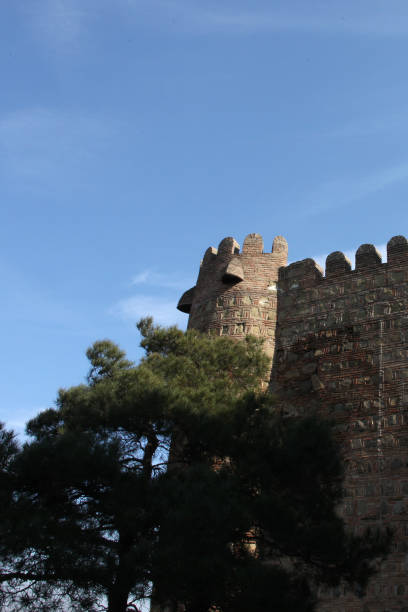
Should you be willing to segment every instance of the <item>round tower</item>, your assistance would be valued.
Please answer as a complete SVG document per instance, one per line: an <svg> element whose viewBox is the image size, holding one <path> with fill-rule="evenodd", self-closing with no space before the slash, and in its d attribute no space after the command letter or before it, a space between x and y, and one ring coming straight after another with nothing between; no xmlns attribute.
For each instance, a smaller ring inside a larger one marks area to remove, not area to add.
<svg viewBox="0 0 408 612"><path fill-rule="evenodd" d="M240 339L249 334L263 338L265 351L272 359L274 354L277 313L277 298L279 269L287 264L287 241L279 235L274 240L271 252L265 253L263 249L263 238L258 234L250 234L245 238L242 250L237 242L231 237L224 238L217 249L209 247L204 255L196 286L185 292L178 303L178 309L189 314L188 327Z"/></svg>

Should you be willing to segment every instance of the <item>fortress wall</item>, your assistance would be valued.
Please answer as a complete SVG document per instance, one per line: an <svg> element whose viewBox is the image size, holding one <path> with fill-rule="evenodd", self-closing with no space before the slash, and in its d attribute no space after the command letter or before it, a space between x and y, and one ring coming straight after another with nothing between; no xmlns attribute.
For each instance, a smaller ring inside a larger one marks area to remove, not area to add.
<svg viewBox="0 0 408 612"><path fill-rule="evenodd" d="M357 533L362 533L367 526L388 525L395 531L393 551L370 584L367 596L361 599L341 589L322 594L321 611L379 612L408 610L408 373L408 244L404 238L396 237L389 242L388 262L383 264L373 245L364 245L357 251L355 271L341 252L332 253L326 260L326 277L312 260L305 260L281 269L278 290L278 327L272 387L282 400L282 408L292 414L302 414L315 409L333 419L335 432L342 445L346 465L345 496L342 511L349 526Z"/></svg>
<svg viewBox="0 0 408 612"><path fill-rule="evenodd" d="M352 271L350 261L339 251L328 256L325 273L311 258L286 266L287 242L281 237L275 238L272 251L264 254L262 237L251 233L245 240L242 251L233 238L225 238L216 249L210 247L205 253L196 285L181 297L178 309L190 313L189 327L239 339L251 334L264 338L266 351L272 360L271 390L276 392L284 413L294 415L317 411L333 420L336 435L342 445L345 461L345 497L341 510L351 530L360 534L369 526L391 526L395 534L393 550L369 586L367 596L362 599L341 588L321 594L321 612L408 612L408 267L408 242L403 236L393 237L388 244L387 263L382 263L380 255L372 245L361 245L356 254L356 269Z"/></svg>

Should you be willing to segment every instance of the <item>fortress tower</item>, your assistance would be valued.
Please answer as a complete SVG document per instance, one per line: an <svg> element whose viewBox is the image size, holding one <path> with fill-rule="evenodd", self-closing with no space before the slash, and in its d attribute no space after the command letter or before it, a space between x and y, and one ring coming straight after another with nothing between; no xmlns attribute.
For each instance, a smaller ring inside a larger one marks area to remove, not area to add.
<svg viewBox="0 0 408 612"><path fill-rule="evenodd" d="M188 327L241 339L248 334L264 337L265 349L271 360L271 387L278 395L283 410L294 415L314 410L334 421L336 435L342 446L346 472L343 516L354 533L362 533L367 527L390 526L395 533L392 551L369 586L364 599L341 588L321 593L320 611L328 612L408 612L408 241L402 236L392 237L387 246L387 263L382 263L380 255L372 244L364 244L357 250L355 271L343 253L336 251L327 257L325 274L311 258L287 266L287 243L283 237L275 238L271 253L264 253L262 237L251 233L244 241L242 252L233 238L225 238L216 250L210 247L205 253L196 286L182 296L177 308L190 314Z"/></svg>
<svg viewBox="0 0 408 612"><path fill-rule="evenodd" d="M274 239L272 252L264 253L263 238L258 234L249 234L245 239L241 253L239 245L231 236L222 240L217 250L212 247L208 248L202 261L196 286L184 293L178 304L178 309L190 314L188 326L203 331L214 331L220 335L227 335L240 339L249 334L263 337L265 350L272 360L274 355L277 319L277 297L279 270L286 265L288 248L285 238L279 236Z"/></svg>

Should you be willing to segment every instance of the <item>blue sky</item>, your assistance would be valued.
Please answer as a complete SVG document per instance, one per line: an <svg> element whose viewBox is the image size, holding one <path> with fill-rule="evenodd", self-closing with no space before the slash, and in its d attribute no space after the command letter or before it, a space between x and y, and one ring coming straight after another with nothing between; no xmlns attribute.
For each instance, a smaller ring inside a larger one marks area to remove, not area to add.
<svg viewBox="0 0 408 612"><path fill-rule="evenodd" d="M143 315L152 314L159 323L186 325L186 317L175 309L179 294L194 284L203 251L231 234L241 243L248 232L262 233L268 250L275 235L282 234L288 239L290 261L314 256L321 262L329 252L340 249L351 255L361 243L372 242L381 248L395 234L408 234L407 204L408 200L408 8L405 0L307 0L15 0L3 3L0 24L0 269L3 297L0 308L2 346L0 418L22 433L25 421L53 403L58 388L82 382L88 368L84 352L94 340L107 337L119 343L135 361L141 356L135 322Z"/></svg>

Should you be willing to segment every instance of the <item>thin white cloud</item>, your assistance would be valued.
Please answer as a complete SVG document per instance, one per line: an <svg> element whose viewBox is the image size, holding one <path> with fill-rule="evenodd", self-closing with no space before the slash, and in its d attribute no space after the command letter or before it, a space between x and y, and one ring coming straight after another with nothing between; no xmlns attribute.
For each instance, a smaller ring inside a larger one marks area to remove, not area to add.
<svg viewBox="0 0 408 612"><path fill-rule="evenodd" d="M132 279L131 283L132 285L136 285L148 283L151 278L151 272L150 270L146 270L144 271L139 273L135 275Z"/></svg>
<svg viewBox="0 0 408 612"><path fill-rule="evenodd" d="M303 0L272 2L265 0L225 0L221 2L214 0L115 0L30 0L16 0L27 24L36 39L58 53L63 53L80 51L84 43L92 39L94 29L98 27L98 19L104 14L129 24L132 20L136 27L149 27L164 29L169 32L239 34L255 32L301 32L334 35L339 34L384 37L405 36L408 32L408 14L405 0L354 0L348 3L335 0L314 0L310 3Z"/></svg>
<svg viewBox="0 0 408 612"><path fill-rule="evenodd" d="M347 3L340 3L334 0L330 1L316 0L312 3L301 0L293 0L289 2L275 2L272 8L270 2L255 0L251 3L235 0L226 0L222 3L208 0L122 0L125 5L138 16L142 15L156 25L163 25L163 21L173 28L183 29L192 28L196 30L228 32L275 31L299 31L329 34L358 34L380 36L400 36L408 33L408 14L406 10L406 3L402 0L357 0Z"/></svg>
<svg viewBox="0 0 408 612"><path fill-rule="evenodd" d="M340 125L324 134L324 136L331 138L342 138L346 139L370 136L376 136L379 134L394 135L396 133L400 134L408 130L408 109L401 109L401 110L375 116L361 116L343 125ZM396 96L400 93L396 91Z"/></svg>
<svg viewBox="0 0 408 612"><path fill-rule="evenodd" d="M177 304L177 300L173 300L149 295L136 295L118 301L110 310L110 314L121 319L125 322L135 324L143 317L152 316L157 323L165 326L176 325L184 329L187 324L187 316L176 309Z"/></svg>
<svg viewBox="0 0 408 612"><path fill-rule="evenodd" d="M306 216L322 213L327 211L354 203L394 185L408 180L408 161L403 162L380 171L357 178L350 178L338 179L324 182L303 199L303 207L301 213Z"/></svg>
<svg viewBox="0 0 408 612"><path fill-rule="evenodd" d="M178 278L150 269L146 269L135 274L131 281L131 285L137 292L130 296L117 301L115 305L110 309L109 314L128 323L135 324L141 317L152 316L157 323L167 326L175 324L182 328L186 328L188 317L177 309L177 303L180 296L192 283L185 279Z"/></svg>
<svg viewBox="0 0 408 612"><path fill-rule="evenodd" d="M140 272L133 277L131 281L131 286L143 285L147 285L164 288L183 290L184 291L186 287L190 286L189 282L184 279L175 279L175 278L165 274L156 272L147 268L146 270Z"/></svg>

